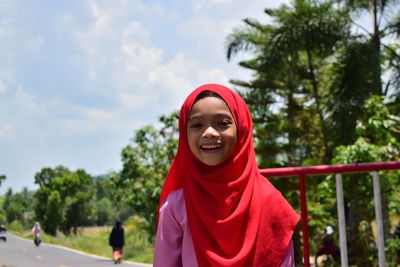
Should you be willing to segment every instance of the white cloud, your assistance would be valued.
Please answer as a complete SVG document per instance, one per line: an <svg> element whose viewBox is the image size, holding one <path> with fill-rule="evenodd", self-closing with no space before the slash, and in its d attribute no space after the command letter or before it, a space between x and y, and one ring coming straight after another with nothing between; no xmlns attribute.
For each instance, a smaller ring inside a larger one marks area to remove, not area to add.
<svg viewBox="0 0 400 267"><path fill-rule="evenodd" d="M88 137L94 141L104 136L108 136L116 138L119 136L126 136L134 130L142 126L147 123L141 119L137 112L128 112L125 106L119 108L113 109L90 108L88 107L71 105L69 108L70 110L66 118L59 118L53 130L63 137L75 139L79 139L83 137ZM143 97L138 97L134 98L125 98L124 101L133 101L125 105L139 105L138 102L143 101L142 105L147 104L145 105L149 106L148 100ZM119 147L114 149L121 149ZM124 141L127 142L128 138Z"/></svg>
<svg viewBox="0 0 400 267"><path fill-rule="evenodd" d="M170 107L170 111L179 107L188 93L193 89L195 82L194 75L200 67L199 61L196 57L187 55L183 53L178 53L175 57L165 64L160 65L154 68L149 74L149 85L156 90L158 94L158 98L161 99L163 105Z"/></svg>
<svg viewBox="0 0 400 267"><path fill-rule="evenodd" d="M9 35L9 26L11 21L8 19L3 19L1 20L0 21L0 38L4 38L8 33Z"/></svg>
<svg viewBox="0 0 400 267"><path fill-rule="evenodd" d="M14 102L15 106L19 112L23 112L32 115L35 113L43 112L41 107L38 103L36 97L33 93L30 93L20 88L16 90L14 97Z"/></svg>
<svg viewBox="0 0 400 267"><path fill-rule="evenodd" d="M31 50L38 50L43 47L44 43L44 40L39 36L35 36L37 37L32 38L27 41L27 47Z"/></svg>
<svg viewBox="0 0 400 267"><path fill-rule="evenodd" d="M3 82L0 78L0 94L2 94L6 93L8 89L5 83L6 82Z"/></svg>
<svg viewBox="0 0 400 267"><path fill-rule="evenodd" d="M197 40L203 40L203 42L207 42L214 39L205 38L203 37L210 36L216 36L220 37L222 35L220 31L222 25L216 19L211 17L207 15L198 15L192 17L187 21L180 26L179 30L182 34L186 36L190 36L190 38L194 38ZM217 38L216 40L221 39Z"/></svg>
<svg viewBox="0 0 400 267"><path fill-rule="evenodd" d="M232 3L232 0L212 0L210 1L218 4L223 4Z"/></svg>
<svg viewBox="0 0 400 267"><path fill-rule="evenodd" d="M202 58L207 58L213 65L216 61L211 61L217 59L225 61L224 53L224 49L225 38L231 31L236 22L226 19L212 17L206 14L192 17L190 19L180 26L178 30L180 35L185 37L189 39L194 43L193 47L198 55Z"/></svg>
<svg viewBox="0 0 400 267"><path fill-rule="evenodd" d="M13 1L14 0L3 0L1 1L0 2L0 9L4 8L11 4Z"/></svg>
<svg viewBox="0 0 400 267"><path fill-rule="evenodd" d="M123 20L129 18L133 14L138 14L148 16L158 16L163 15L163 10L156 4L145 4L139 0L129 0L109 1L91 0L87 0L88 6L94 20L94 26L92 30L99 33L99 34L110 33L117 27L118 28L122 26L119 23Z"/></svg>
<svg viewBox="0 0 400 267"><path fill-rule="evenodd" d="M3 139L13 139L15 137L15 133L13 127L9 124L3 124L5 125L0 125L0 140Z"/></svg>
<svg viewBox="0 0 400 267"><path fill-rule="evenodd" d="M220 68L210 68L208 69L202 69L197 72L197 78L200 83L217 83L226 84L229 79L230 78L226 77L226 74L224 70Z"/></svg>
<svg viewBox="0 0 400 267"><path fill-rule="evenodd" d="M144 78L147 71L157 65L161 63L162 56L164 52L158 48L145 46L137 43L130 43L121 45L121 50L122 54L121 55L125 64L126 70L130 75L135 75L132 77L136 79L139 78Z"/></svg>
<svg viewBox="0 0 400 267"><path fill-rule="evenodd" d="M132 21L127 27L122 29L122 34L123 42L129 42L132 40L141 40L141 42L146 43L150 35L150 33L145 27L143 24L136 21Z"/></svg>
<svg viewBox="0 0 400 267"><path fill-rule="evenodd" d="M143 108L151 104L152 97L148 94L144 95L142 94L138 94L134 92L122 92L118 95L119 99L119 103L123 106L120 108L126 109L126 111L133 110L137 110L141 108Z"/></svg>
<svg viewBox="0 0 400 267"><path fill-rule="evenodd" d="M180 107L186 97L192 90L200 85L208 83L219 83L226 84L228 80L223 69L216 67L208 66L204 66L199 58L193 56L189 56L183 53L179 53L170 61L155 68L149 75L150 86L157 89L158 97L162 99L162 102L165 106L169 106L171 111Z"/></svg>
<svg viewBox="0 0 400 267"><path fill-rule="evenodd" d="M67 118L60 120L63 135L72 135L70 134L79 135L85 135L89 134L94 133L100 130L104 127L108 127L113 124L109 124L115 117L112 112L96 108L73 107L72 113L76 113L75 118Z"/></svg>
<svg viewBox="0 0 400 267"><path fill-rule="evenodd" d="M88 1L93 21L87 31L79 31L77 36L78 41L84 52L82 59L87 66L89 76L94 81L111 85L106 88L95 90L106 90L102 93L115 99L120 106L121 112L127 112L140 109L149 104L162 98L162 102L167 106L178 106L176 94L181 95L182 90L186 93L193 88L194 80L190 77L196 77L195 73L201 68L196 57L188 57L180 53L174 55L166 63L164 57L166 51L151 43L151 39L149 26L139 21L132 20L138 10L147 14L151 17L160 17L165 13L157 6L145 6L138 1L139 5L133 8L124 1L119 3L125 7L111 5L105 5L98 1Z"/></svg>
<svg viewBox="0 0 400 267"><path fill-rule="evenodd" d="M191 0L191 3L195 11L201 11L205 9L213 8L216 6L222 6L227 5L232 3L232 0Z"/></svg>
<svg viewBox="0 0 400 267"><path fill-rule="evenodd" d="M111 96L116 99L124 99L128 91L145 91L145 86L149 72L161 63L163 55L163 51L153 45L149 45L149 31L143 23L133 20L136 14L160 14L163 12L156 6L146 6L140 1L119 1L113 2L89 0L88 4L92 20L92 22L86 30L79 30L76 35L77 41L82 49L83 54L79 59L88 71L88 76L95 81L109 86L104 87L102 94ZM126 100L121 104L126 104Z"/></svg>

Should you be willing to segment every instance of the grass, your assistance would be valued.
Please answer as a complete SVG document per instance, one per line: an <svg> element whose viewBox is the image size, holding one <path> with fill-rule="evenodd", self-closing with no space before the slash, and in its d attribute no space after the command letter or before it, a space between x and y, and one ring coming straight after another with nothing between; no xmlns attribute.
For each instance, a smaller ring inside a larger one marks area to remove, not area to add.
<svg viewBox="0 0 400 267"><path fill-rule="evenodd" d="M112 258L112 249L108 244L108 240L112 227L108 226L103 227L88 227L80 228L77 235L72 234L68 236L63 235L62 233L58 233L56 237L51 236L43 233L41 235L42 242L59 245L85 252L91 254ZM153 257L153 244L148 241L148 233L139 229L137 222L132 221L137 219L133 219L124 223L125 233L124 260L146 263L152 263ZM15 234L33 240L33 237L30 231L11 231Z"/></svg>

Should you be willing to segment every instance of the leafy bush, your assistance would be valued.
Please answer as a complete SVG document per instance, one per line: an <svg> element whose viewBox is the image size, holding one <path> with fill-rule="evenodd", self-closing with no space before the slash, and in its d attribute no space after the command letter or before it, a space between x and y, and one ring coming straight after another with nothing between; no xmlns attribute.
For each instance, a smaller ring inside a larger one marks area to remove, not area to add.
<svg viewBox="0 0 400 267"><path fill-rule="evenodd" d="M136 261L142 262L151 263L153 258L153 246L150 240L152 239L150 235L147 230L148 228L148 222L144 219L140 217L136 216L132 216L124 223L126 231L125 235L125 239L124 257L128 259L133 259Z"/></svg>
<svg viewBox="0 0 400 267"><path fill-rule="evenodd" d="M16 220L14 220L8 227L9 230L18 231L18 232L22 232L24 229L20 221Z"/></svg>

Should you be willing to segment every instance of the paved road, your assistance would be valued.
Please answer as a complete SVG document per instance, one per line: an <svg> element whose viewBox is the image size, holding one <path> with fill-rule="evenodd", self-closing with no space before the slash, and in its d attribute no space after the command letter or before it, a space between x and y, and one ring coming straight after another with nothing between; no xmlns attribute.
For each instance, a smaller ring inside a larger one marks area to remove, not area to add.
<svg viewBox="0 0 400 267"><path fill-rule="evenodd" d="M27 240L8 234L7 242L0 241L0 266L3 267L96 267L110 267L114 266L123 267L148 267L152 265L146 264L125 262L115 265L111 259L90 255L73 250L57 246L42 243L40 247L36 247L32 241Z"/></svg>

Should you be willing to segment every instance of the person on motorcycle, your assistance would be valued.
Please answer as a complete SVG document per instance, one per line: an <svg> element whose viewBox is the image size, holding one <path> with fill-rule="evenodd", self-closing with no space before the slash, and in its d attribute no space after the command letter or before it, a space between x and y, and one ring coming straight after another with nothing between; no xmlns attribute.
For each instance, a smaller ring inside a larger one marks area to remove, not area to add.
<svg viewBox="0 0 400 267"><path fill-rule="evenodd" d="M32 228L32 232L34 236L34 242L36 246L39 246L41 242L41 241L40 237L41 229L39 222L36 222L34 226Z"/></svg>

